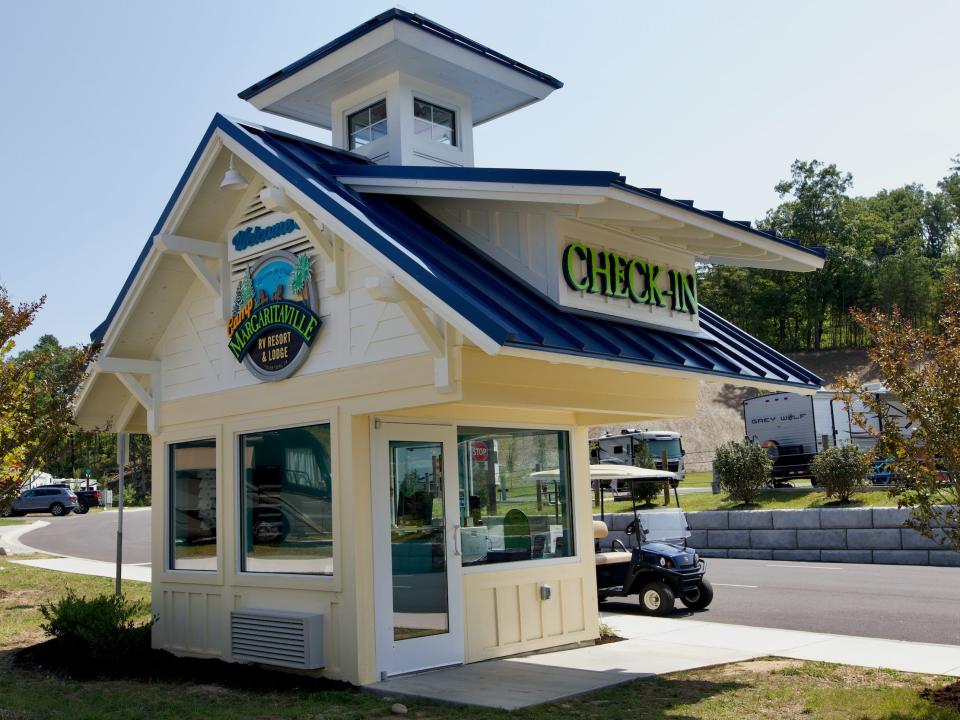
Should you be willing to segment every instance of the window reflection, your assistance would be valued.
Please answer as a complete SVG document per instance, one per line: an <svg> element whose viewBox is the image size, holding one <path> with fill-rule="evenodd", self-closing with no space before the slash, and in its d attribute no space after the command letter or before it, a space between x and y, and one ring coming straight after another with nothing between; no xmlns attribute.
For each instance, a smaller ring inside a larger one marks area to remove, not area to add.
<svg viewBox="0 0 960 720"><path fill-rule="evenodd" d="M217 570L216 533L217 529L216 464L216 441L211 439L173 444L169 446L169 466L172 533L172 546L170 556L170 567L176 570Z"/></svg>
<svg viewBox="0 0 960 720"><path fill-rule="evenodd" d="M573 555L571 497L567 433L558 431L481 428L459 428L458 447L461 526L461 547L464 566L565 557Z"/></svg>
<svg viewBox="0 0 960 720"><path fill-rule="evenodd" d="M242 510L244 550L242 556L242 570L249 572L268 572L318 574L332 574L332 517L330 459L330 424L245 434L240 440L243 480Z"/></svg>

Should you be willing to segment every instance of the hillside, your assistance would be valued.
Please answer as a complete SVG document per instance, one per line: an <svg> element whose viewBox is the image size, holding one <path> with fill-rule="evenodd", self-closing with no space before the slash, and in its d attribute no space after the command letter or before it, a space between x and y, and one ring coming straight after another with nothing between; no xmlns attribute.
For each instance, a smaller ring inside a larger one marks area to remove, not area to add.
<svg viewBox="0 0 960 720"><path fill-rule="evenodd" d="M687 452L686 459L688 470L709 470L716 447L726 441L742 439L744 434L742 411L743 401L756 395L755 389L717 382L700 384L697 415L686 419L635 424L638 429L667 430L681 432L683 439L683 445ZM822 377L826 386L832 386L837 375L854 372L862 383L878 379L876 369L863 350L840 350L789 354L790 358ZM607 432L618 433L623 426L618 425L592 428L591 438Z"/></svg>

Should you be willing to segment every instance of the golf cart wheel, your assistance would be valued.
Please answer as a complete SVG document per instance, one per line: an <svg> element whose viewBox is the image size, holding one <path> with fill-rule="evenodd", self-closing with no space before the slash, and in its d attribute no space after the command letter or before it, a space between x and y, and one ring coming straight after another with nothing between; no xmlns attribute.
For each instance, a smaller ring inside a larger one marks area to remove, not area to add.
<svg viewBox="0 0 960 720"><path fill-rule="evenodd" d="M709 606L713 599L714 594L712 586L708 580L704 578L701 583L698 589L692 593L681 597L681 602L688 608L692 610L702 610Z"/></svg>
<svg viewBox="0 0 960 720"><path fill-rule="evenodd" d="M53 503L50 507L50 512L52 516L57 517L65 515L65 508L62 503L56 502L58 503Z"/></svg>
<svg viewBox="0 0 960 720"><path fill-rule="evenodd" d="M674 609L675 595L669 586L659 581L654 581L643 586L639 594L640 609L643 614L659 616L667 615Z"/></svg>

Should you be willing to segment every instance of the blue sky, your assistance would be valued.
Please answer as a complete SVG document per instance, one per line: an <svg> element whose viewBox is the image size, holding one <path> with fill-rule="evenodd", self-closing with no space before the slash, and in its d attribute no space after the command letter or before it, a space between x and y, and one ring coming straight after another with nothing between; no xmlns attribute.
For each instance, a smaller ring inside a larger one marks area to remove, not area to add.
<svg viewBox="0 0 960 720"><path fill-rule="evenodd" d="M426 0L402 5L563 80L565 87L539 104L476 129L475 150L477 165L618 170L636 185L661 187L668 196L695 200L700 208L725 210L729 218L756 219L777 202L773 187L795 158L826 160L853 173L857 194L917 181L932 188L960 149L960 54L955 50L960 4L952 1L878 2L548 2ZM165 1L38 1L5 4L0 46L5 99L0 108L0 206L4 219L0 242L0 281L17 301L49 296L35 326L17 341L21 350L49 331L67 343L83 342L105 315L215 111L328 141L329 133L260 114L235 93L389 7L387 0L339 2Z"/></svg>

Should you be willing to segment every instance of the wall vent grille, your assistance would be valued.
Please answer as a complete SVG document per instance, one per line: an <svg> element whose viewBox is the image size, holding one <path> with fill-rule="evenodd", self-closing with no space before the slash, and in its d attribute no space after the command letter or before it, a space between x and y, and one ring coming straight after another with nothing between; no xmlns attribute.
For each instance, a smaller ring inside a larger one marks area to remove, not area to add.
<svg viewBox="0 0 960 720"><path fill-rule="evenodd" d="M242 609L231 611L231 653L234 661L255 663L303 669L315 669L324 667L323 646L323 614L263 609Z"/></svg>

